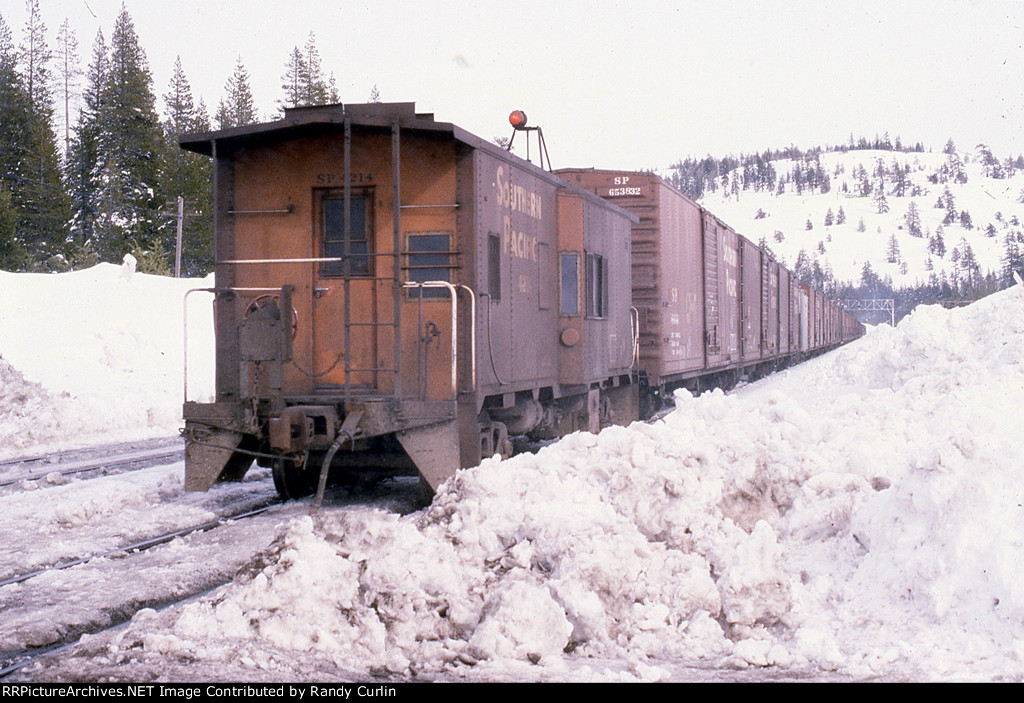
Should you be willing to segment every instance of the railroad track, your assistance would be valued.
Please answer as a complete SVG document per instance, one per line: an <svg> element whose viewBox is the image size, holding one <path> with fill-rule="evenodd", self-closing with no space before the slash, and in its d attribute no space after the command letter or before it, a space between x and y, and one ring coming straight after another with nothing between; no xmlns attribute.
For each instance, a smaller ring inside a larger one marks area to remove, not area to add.
<svg viewBox="0 0 1024 703"><path fill-rule="evenodd" d="M57 474L64 477L82 474L95 473L103 475L143 468L184 459L184 447L179 437L156 439L133 443L117 443L46 454L39 454L0 460L0 487L16 485L26 481L38 481Z"/></svg>
<svg viewBox="0 0 1024 703"><path fill-rule="evenodd" d="M38 657L60 651L77 643L83 635L95 635L124 625L140 610L146 608L158 610L199 597L232 581L237 571L228 564L218 578L204 580L192 587L187 587L181 592L170 592L145 598L131 597L127 603L117 605L91 622L66 626L48 642L39 646L23 647L0 652L0 680L26 666ZM124 564L123 558L141 554L177 539L214 531L219 528L256 517L282 503L275 495L261 505L227 513L209 522L169 532L109 550L6 578L0 582L0 588L16 584L28 584L36 577L99 561L117 560L119 564ZM130 565L128 569L118 568L123 579L125 570L131 571ZM302 504L294 504L297 510L306 510Z"/></svg>
<svg viewBox="0 0 1024 703"><path fill-rule="evenodd" d="M229 514L199 525L165 533L154 537L82 557L52 565L21 574L0 579L0 587L25 581L49 572L62 570L90 562L95 559L104 558L143 551L192 534L213 530L231 521L252 517L263 513L273 506L281 503L281 499L273 499L264 505L248 510Z"/></svg>

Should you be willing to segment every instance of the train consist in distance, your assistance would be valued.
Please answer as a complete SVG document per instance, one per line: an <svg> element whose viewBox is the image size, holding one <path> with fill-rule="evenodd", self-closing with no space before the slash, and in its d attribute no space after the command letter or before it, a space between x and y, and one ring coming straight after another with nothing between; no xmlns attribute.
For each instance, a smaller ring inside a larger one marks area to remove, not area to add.
<svg viewBox="0 0 1024 703"><path fill-rule="evenodd" d="M509 455L512 435L551 438L644 418L673 388L727 385L745 374L761 374L862 335L862 326L818 292L802 285L769 255L652 174L573 169L551 173L453 125L416 112L413 103L371 104L293 109L280 121L182 137L180 147L213 157L214 169L215 257L216 396L212 402L185 401L186 489L206 490L219 480L239 480L254 461L270 468L283 497L307 496L333 473L416 474L431 491L456 471L495 454Z"/></svg>

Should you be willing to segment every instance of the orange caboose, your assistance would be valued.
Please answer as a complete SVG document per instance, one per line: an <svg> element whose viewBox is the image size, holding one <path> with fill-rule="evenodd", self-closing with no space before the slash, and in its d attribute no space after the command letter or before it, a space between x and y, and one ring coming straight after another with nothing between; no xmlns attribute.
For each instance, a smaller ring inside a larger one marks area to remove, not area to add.
<svg viewBox="0 0 1024 703"><path fill-rule="evenodd" d="M182 148L212 156L214 167L215 247L216 397L212 402L185 402L186 487L204 491L218 480L239 479L254 461L272 467L277 488L285 497L309 493L329 472L418 473L432 490L457 469L510 450L509 435L555 436L637 418L637 395L631 374L636 360L636 330L630 311L630 228L635 217L459 127L416 112L411 102L290 109L280 121L181 137Z"/></svg>

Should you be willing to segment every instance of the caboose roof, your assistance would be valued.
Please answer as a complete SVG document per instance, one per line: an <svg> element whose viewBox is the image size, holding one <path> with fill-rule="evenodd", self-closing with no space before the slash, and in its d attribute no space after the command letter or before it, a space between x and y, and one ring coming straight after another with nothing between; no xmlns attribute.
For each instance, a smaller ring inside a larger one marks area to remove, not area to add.
<svg viewBox="0 0 1024 703"><path fill-rule="evenodd" d="M457 140L475 147L497 147L450 123L435 121L433 113L417 113L413 102L392 103L338 104L310 107L286 108L284 117L274 121L208 132L184 134L177 140L183 149L211 156L214 142L227 146L257 144L264 142L336 133L343 127L345 120L350 118L353 126L389 128L395 120L403 131L448 133Z"/></svg>
<svg viewBox="0 0 1024 703"><path fill-rule="evenodd" d="M492 142L481 138L451 123L437 121L432 113L417 113L413 102L340 104L285 109L284 118L274 121L208 132L181 135L178 140L180 148L209 156L213 156L215 144L220 154L241 147L251 147L299 138L336 135L343 131L345 120L350 119L354 127L389 130L396 121L402 133L429 133L444 135L473 149L481 150L530 170L538 177L600 203L606 208L623 213L632 220L636 220L636 216L564 179L560 176L523 159Z"/></svg>

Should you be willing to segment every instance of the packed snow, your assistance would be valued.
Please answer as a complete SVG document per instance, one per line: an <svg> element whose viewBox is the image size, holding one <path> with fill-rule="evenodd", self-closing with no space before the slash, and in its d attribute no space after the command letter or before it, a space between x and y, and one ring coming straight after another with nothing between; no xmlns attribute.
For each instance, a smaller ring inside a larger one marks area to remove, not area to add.
<svg viewBox="0 0 1024 703"><path fill-rule="evenodd" d="M1018 286L956 311L921 306L895 328L878 327L853 344L731 393L677 394L677 409L657 422L570 436L531 455L488 461L449 480L428 508L404 515L382 507L327 504L314 518L293 509L229 585L212 595L159 612L143 609L124 629L85 640L58 660L18 671L27 680L329 680L369 678L494 681L643 681L708 679L949 680L1022 680L1024 672L1024 448L1017 435L1024 398L1024 287ZM183 292L209 282L177 281L134 273L127 264L58 275L0 274L0 375L0 441L7 454L49 445L169 432L180 423ZM209 298L189 311L189 340L209 343ZM210 391L209 354L196 349L190 396ZM32 524L32 514L0 510L5 535L17 534ZM165 486L163 512L192 509L177 487ZM50 524L51 539L91 524L90 520ZM57 493L73 515L74 484ZM0 603L11 597L23 585L0 588Z"/></svg>

